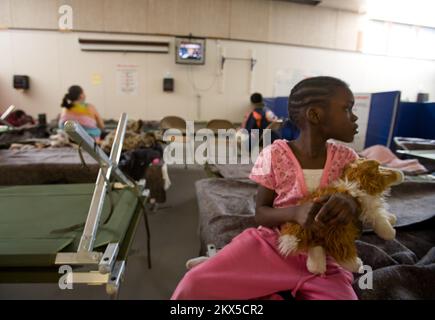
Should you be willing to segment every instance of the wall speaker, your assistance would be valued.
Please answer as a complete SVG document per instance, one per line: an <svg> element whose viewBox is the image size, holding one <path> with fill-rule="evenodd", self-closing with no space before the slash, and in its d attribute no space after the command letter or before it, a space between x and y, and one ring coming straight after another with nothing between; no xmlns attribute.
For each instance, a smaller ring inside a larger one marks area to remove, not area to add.
<svg viewBox="0 0 435 320"><path fill-rule="evenodd" d="M164 78L163 81L163 91L166 92L173 92L174 90L174 79L172 78Z"/></svg>
<svg viewBox="0 0 435 320"><path fill-rule="evenodd" d="M26 90L30 88L29 77L25 75L14 75L13 78L13 87L16 89L22 89Z"/></svg>

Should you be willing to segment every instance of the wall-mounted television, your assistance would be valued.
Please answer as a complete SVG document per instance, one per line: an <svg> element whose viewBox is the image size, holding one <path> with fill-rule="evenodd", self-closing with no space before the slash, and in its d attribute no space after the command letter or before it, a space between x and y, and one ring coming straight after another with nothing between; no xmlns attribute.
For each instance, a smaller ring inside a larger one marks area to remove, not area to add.
<svg viewBox="0 0 435 320"><path fill-rule="evenodd" d="M191 37L184 38L176 37L175 40L175 55L176 63L181 64L192 64L201 65L205 64L205 38L189 38Z"/></svg>

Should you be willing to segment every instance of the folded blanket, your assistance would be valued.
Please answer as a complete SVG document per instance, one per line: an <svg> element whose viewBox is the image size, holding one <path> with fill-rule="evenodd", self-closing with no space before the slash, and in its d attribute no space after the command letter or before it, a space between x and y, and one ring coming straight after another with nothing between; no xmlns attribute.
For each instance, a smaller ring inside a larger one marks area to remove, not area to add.
<svg viewBox="0 0 435 320"><path fill-rule="evenodd" d="M393 299L435 299L435 232L433 231L435 227L435 218L407 228L399 228L396 239L392 241L384 241L372 234L363 235L361 239L357 242L358 253L365 265L369 265L373 269L372 278L372 289L365 289L359 285L361 274L355 274L355 279L353 285L355 291L360 299L366 300ZM363 275L361 280L366 280Z"/></svg>
<svg viewBox="0 0 435 320"><path fill-rule="evenodd" d="M401 170L406 173L413 174L418 174L427 172L427 170L424 166L420 164L418 160L414 159L404 160L399 159L391 150L384 146L380 145L376 145L363 150L360 154L361 156L372 160L376 160L380 162L384 166Z"/></svg>

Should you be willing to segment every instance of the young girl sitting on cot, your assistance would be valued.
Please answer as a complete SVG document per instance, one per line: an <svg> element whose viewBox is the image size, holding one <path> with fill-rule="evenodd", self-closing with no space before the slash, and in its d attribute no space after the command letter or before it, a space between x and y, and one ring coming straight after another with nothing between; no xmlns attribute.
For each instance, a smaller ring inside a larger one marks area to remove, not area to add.
<svg viewBox="0 0 435 320"><path fill-rule="evenodd" d="M257 159L249 178L258 183L255 218L260 227L246 229L215 255L187 272L173 294L172 299L281 299L279 292L289 291L297 299L358 299L352 287L353 275L339 266L331 257L327 256L327 266L324 274L312 274L306 269L307 254L303 252L285 257L278 251L278 227L285 222L292 221L309 228L316 228L324 224L341 224L350 222L351 217L360 209L355 199L343 194L321 198L312 203L298 205L298 201L307 194L319 187L324 187L339 178L345 166L359 157L355 151L341 144L327 141L333 139L351 143L358 128L356 122L357 118L353 113L354 97L347 84L336 78L323 76L305 79L297 84L291 91L288 105L289 117L301 131L299 137L294 141L277 140L262 151ZM320 254L324 254L322 248L318 247Z"/></svg>

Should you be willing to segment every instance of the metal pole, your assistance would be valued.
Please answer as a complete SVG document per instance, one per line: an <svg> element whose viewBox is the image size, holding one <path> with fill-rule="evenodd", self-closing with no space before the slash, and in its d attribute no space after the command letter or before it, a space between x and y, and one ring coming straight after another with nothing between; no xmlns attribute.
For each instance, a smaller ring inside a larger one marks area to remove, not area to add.
<svg viewBox="0 0 435 320"><path fill-rule="evenodd" d="M100 168L97 179L95 188L87 218L83 233L78 248L78 252L92 252L95 239L98 228L107 188L107 181L109 181L112 171L117 179L133 188L134 185L120 170L117 166L122 150L122 145L127 123L127 115L123 113L119 121L111 151L110 158L97 146L95 142L78 123L71 121L65 122L65 130L72 139L78 143L100 164Z"/></svg>
<svg viewBox="0 0 435 320"><path fill-rule="evenodd" d="M123 113L119 122L116 135L113 143L110 158L106 154L95 142L77 122L73 121L66 121L64 127L65 132L97 161L101 167L109 168L109 167L113 166L113 173L116 179L125 184L134 188L134 184L125 176L121 170L117 167L122 149L122 145L124 137L127 120L127 115ZM115 157L111 158L113 154Z"/></svg>
<svg viewBox="0 0 435 320"><path fill-rule="evenodd" d="M7 108L7 109L2 115L1 113L0 119L0 123L7 126L10 126L10 123L7 122L6 119L9 115L15 108L15 107L16 106L12 105Z"/></svg>

